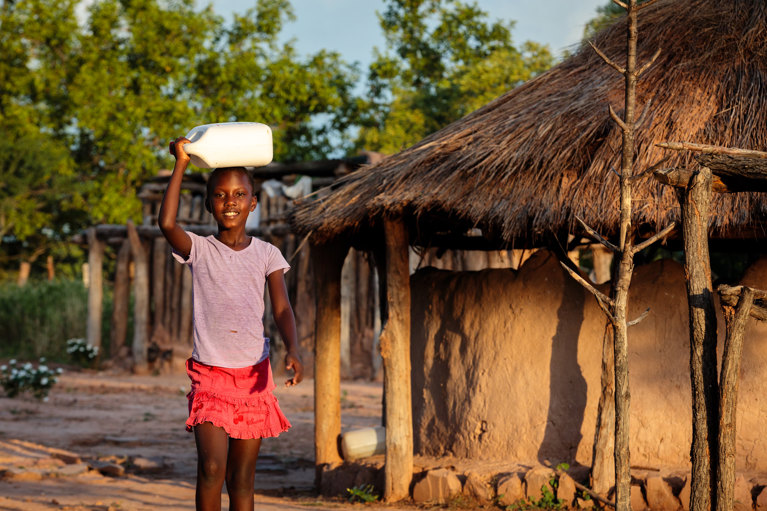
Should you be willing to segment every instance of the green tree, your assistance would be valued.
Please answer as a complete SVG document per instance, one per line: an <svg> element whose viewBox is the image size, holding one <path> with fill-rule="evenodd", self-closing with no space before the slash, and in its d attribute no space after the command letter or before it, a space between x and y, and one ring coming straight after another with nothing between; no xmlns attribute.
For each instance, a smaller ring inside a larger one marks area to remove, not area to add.
<svg viewBox="0 0 767 511"><path fill-rule="evenodd" d="M231 121L260 121L274 126L275 158L284 161L321 157L349 147L358 104L352 93L359 72L335 54L321 50L304 58L297 55L292 43L278 44L278 35L293 15L288 0L258 0L253 8L228 23L209 6L197 11L192 0L95 0L80 19L74 14L78 0L3 0L0 9L0 123L3 137L0 176L5 186L0 195L0 232L3 236L1 258L30 258L88 225L140 220L140 203L135 194L141 184L172 161L167 151L167 142L198 124Z"/></svg>
<svg viewBox="0 0 767 511"><path fill-rule="evenodd" d="M357 141L360 147L390 153L403 149L550 67L554 60L548 47L528 41L519 49L512 43L511 32L514 24L487 20L487 14L474 3L469 4L454 0L388 0L385 11L378 16L386 39L386 52L377 51L368 76L368 97L362 109L362 127Z"/></svg>

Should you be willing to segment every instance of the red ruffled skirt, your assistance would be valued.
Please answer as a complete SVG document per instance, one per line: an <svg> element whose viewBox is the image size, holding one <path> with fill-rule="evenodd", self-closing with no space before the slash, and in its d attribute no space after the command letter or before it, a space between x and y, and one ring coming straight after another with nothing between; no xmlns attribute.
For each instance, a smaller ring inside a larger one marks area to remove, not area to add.
<svg viewBox="0 0 767 511"><path fill-rule="evenodd" d="M272 393L275 387L273 380L269 358L251 367L239 368L226 368L206 365L189 358L186 363L187 373L191 381L191 390L187 396L189 403L189 417L185 424L189 432L195 425L207 422L224 429L231 438L244 439L275 437L292 426L280 410L276 396Z"/></svg>

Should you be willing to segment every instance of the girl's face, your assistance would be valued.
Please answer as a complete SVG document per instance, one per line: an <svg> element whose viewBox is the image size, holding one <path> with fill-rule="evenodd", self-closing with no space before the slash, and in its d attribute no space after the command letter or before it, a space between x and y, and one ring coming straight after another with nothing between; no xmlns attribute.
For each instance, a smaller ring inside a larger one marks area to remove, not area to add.
<svg viewBox="0 0 767 511"><path fill-rule="evenodd" d="M209 200L212 214L218 225L228 229L245 225L249 213L255 209L257 202L248 178L240 171L233 170L223 172L218 177Z"/></svg>

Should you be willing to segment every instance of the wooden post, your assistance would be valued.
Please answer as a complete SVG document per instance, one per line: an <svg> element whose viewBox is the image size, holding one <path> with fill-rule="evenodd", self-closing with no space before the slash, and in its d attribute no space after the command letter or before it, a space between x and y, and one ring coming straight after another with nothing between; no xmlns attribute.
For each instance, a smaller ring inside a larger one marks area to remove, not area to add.
<svg viewBox="0 0 767 511"><path fill-rule="evenodd" d="M341 462L338 450L338 437L341 433L340 382L340 356L341 314L340 310L341 294L341 271L348 247L334 244L326 245L312 246L311 252L316 293L315 340L314 389L315 411L315 448L316 484L320 485L322 470Z"/></svg>
<svg viewBox="0 0 767 511"><path fill-rule="evenodd" d="M341 374L347 377L351 377L351 310L356 281L356 252L350 249L344 261L341 276L341 324L340 351Z"/></svg>
<svg viewBox="0 0 767 511"><path fill-rule="evenodd" d="M149 315L150 310L149 297L149 265L147 252L143 246L133 222L129 220L127 224L127 231L135 267L134 290L134 333L132 349L134 372L143 372L147 370L147 358Z"/></svg>
<svg viewBox="0 0 767 511"><path fill-rule="evenodd" d="M29 276L31 272L31 263L28 261L21 261L19 265L19 270L17 278L17 286L21 287L25 286L28 280Z"/></svg>
<svg viewBox="0 0 767 511"><path fill-rule="evenodd" d="M153 240L152 255L152 283L153 319L153 329L156 331L163 327L165 306L165 273L166 261L169 256L169 246L164 237L158 237Z"/></svg>
<svg viewBox="0 0 767 511"><path fill-rule="evenodd" d="M127 333L128 316L129 312L130 284L129 266L131 253L129 240L125 238L118 252L115 271L113 298L113 307L110 334L110 357L113 359L119 355L120 350L125 344Z"/></svg>
<svg viewBox="0 0 767 511"><path fill-rule="evenodd" d="M188 267L184 267L182 271L182 280L181 285L182 289L181 302L180 327L178 337L178 341L185 345L192 346L193 308L193 289L192 275L191 271Z"/></svg>
<svg viewBox="0 0 767 511"><path fill-rule="evenodd" d="M188 269L185 265L177 264L173 264L172 270L173 280L173 285L171 289L171 313L170 328L167 332L174 341L179 338L181 315L182 285L183 271Z"/></svg>
<svg viewBox="0 0 767 511"><path fill-rule="evenodd" d="M596 494L607 495L611 487L615 484L614 447L614 432L615 412L614 387L615 379L614 375L613 336L613 327L608 321L605 327L602 344L601 373L601 390L598 404L594 443L592 451L592 466L591 475L592 489Z"/></svg>
<svg viewBox="0 0 767 511"><path fill-rule="evenodd" d="M49 255L48 255L46 259L47 275L47 277L49 281L53 281L55 278L55 269L54 260L53 256Z"/></svg>
<svg viewBox="0 0 767 511"><path fill-rule="evenodd" d="M723 353L719 394L720 399L719 436L719 467L717 473L717 509L726 510L734 509L735 461L736 413L739 386L741 357L744 338L745 325L749 317L754 299L754 292L751 288L743 287L737 307L723 306L726 328L726 338Z"/></svg>
<svg viewBox="0 0 767 511"><path fill-rule="evenodd" d="M708 168L702 167L692 178L687 188L679 193L685 253L685 268L688 296L690 340L690 365L693 408L692 471L690 511L706 511L716 508L714 487L718 436L718 396L716 342L716 319L709 258L708 235L709 213L711 198L712 175Z"/></svg>
<svg viewBox="0 0 767 511"><path fill-rule="evenodd" d="M87 236L89 248L88 261L88 277L89 281L88 292L88 318L86 330L86 343L91 346L101 349L101 326L103 299L102 267L105 243L97 239L95 227L87 229Z"/></svg>
<svg viewBox="0 0 767 511"><path fill-rule="evenodd" d="M384 497L386 501L397 501L408 497L413 470L413 441L411 395L410 338L410 288L408 251L409 243L407 228L401 219L394 220L384 219L384 225L386 248L386 291L388 316L380 337L380 346L384 369L384 380L386 432L385 478Z"/></svg>

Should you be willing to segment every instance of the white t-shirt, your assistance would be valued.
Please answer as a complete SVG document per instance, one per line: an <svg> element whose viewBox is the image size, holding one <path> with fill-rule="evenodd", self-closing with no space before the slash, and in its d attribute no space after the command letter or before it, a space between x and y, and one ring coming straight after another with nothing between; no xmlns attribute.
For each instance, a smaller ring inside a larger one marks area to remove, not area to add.
<svg viewBox="0 0 767 511"><path fill-rule="evenodd" d="M264 337L263 327L264 301L266 277L276 270L289 270L290 266L276 247L256 238L252 238L249 246L240 251L235 251L212 236L202 237L188 232L193 244L188 258L184 260L182 256L174 251L173 256L180 262L191 267L193 286L193 332L194 346L192 358L204 364L230 368L238 368L252 366L266 359L269 353L269 340Z"/></svg>

